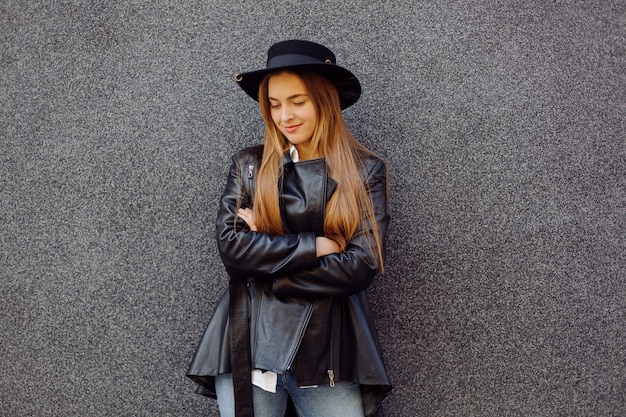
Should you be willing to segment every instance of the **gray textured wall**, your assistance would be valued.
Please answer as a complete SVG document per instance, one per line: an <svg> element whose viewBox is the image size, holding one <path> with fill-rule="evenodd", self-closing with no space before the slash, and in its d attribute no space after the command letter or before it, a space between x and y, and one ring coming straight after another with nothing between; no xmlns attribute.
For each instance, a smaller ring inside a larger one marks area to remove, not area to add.
<svg viewBox="0 0 626 417"><path fill-rule="evenodd" d="M362 100L344 113L358 138L389 161L394 221L389 242L388 272L370 291L395 394L386 403L387 416L622 416L626 411L626 149L626 4L622 1L378 1L131 1L125 2L0 0L0 416L215 416L216 404L193 393L194 384L183 376L201 332L227 280L213 241L213 218L232 151L259 141L262 127L256 106L233 82L234 73L259 67L271 42L294 37L320 41L335 50L340 62L360 76L364 89Z"/></svg>

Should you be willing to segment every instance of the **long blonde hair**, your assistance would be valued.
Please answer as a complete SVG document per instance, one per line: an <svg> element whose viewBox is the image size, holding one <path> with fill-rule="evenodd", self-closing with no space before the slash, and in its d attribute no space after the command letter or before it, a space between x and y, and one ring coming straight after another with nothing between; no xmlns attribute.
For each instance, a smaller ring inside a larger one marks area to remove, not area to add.
<svg viewBox="0 0 626 417"><path fill-rule="evenodd" d="M373 233L368 238L369 250L380 270L384 269L382 244L372 202L363 182L361 171L363 155L373 154L357 140L349 130L343 118L337 89L324 76L311 72L299 72L294 73L301 78L318 115L318 121L312 137L311 147L321 157L325 157L330 176L338 182L337 188L327 203L324 224L324 231L326 236L338 242L343 250L361 225L371 227ZM253 206L257 230L275 235L285 234L280 214L279 191L278 185L282 179L283 157L291 145L286 138L278 129L271 116L268 95L268 80L274 73L267 76L262 82L259 89L259 101L261 113L265 123L264 148L261 164L257 178Z"/></svg>

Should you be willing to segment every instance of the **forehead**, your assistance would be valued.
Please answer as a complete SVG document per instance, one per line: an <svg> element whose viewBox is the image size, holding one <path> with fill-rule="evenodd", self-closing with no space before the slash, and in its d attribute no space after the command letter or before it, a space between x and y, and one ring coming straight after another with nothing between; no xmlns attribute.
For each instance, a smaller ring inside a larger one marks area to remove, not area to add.
<svg viewBox="0 0 626 417"><path fill-rule="evenodd" d="M296 74L289 72L280 72L269 77L268 84L268 97L271 99L285 99L293 96L306 94L306 87L301 77Z"/></svg>

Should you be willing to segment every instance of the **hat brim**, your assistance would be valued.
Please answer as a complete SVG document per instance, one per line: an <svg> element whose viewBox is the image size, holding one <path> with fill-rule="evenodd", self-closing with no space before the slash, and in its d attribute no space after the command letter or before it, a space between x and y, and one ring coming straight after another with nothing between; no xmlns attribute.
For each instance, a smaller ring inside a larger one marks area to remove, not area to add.
<svg viewBox="0 0 626 417"><path fill-rule="evenodd" d="M340 100L340 105L342 110L352 105L359 99L361 92L361 87L359 82L355 75L348 70L335 64L321 63L310 63L304 64L292 65L274 68L270 68L238 74L236 79L240 87L252 98L258 102L258 92L260 84L265 77L269 74L285 70L302 71L309 71L317 73L328 79L337 89Z"/></svg>

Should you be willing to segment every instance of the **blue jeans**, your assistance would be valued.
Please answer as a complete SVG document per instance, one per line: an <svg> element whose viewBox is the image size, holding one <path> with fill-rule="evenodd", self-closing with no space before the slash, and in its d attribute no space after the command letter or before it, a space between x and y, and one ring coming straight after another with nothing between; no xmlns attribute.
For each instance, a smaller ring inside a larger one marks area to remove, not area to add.
<svg viewBox="0 0 626 417"><path fill-rule="evenodd" d="M276 393L268 392L256 386L253 386L253 402L255 417L272 417L283 416L286 408L288 396L292 398L297 412L300 417L363 417L364 415L360 386L351 382L345 381L337 382L333 388L326 384L313 388L301 388L297 386L295 372L289 371L285 374L278 376ZM234 410L234 398L232 374L223 374L216 377L215 383L219 409L221 417L235 417Z"/></svg>

